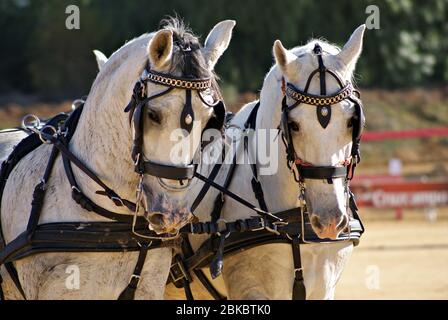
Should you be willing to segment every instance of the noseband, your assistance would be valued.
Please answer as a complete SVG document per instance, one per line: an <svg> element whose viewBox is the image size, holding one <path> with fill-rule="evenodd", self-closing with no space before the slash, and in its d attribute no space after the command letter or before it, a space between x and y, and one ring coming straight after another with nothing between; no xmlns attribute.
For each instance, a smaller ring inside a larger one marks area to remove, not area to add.
<svg viewBox="0 0 448 320"><path fill-rule="evenodd" d="M319 66L308 77L304 90L300 90L290 83L286 83L285 94L282 103L282 115L280 127L287 154L287 162L290 170L295 166L297 170L297 175L293 170L295 180L300 183L303 183L304 179L325 180L331 183L334 178L345 178L350 181L353 177L355 167L360 160L360 152L359 148L362 132L365 122L362 104L359 92L355 89L350 81L347 81L345 86L343 81L337 73L325 67L322 57L322 49L319 44L316 44L313 51L318 60ZM299 158L296 153L294 147L291 132L288 121L288 114L299 105L303 104L315 106L318 120L321 126L325 129L331 120L332 106L345 100L349 100L354 104L355 110L355 114L353 118L352 145L351 156L340 163L339 166L316 166ZM326 95L326 75L328 72L339 84L340 90L334 94L330 95ZM319 74L320 82L320 95L316 95L307 93L312 80L316 74ZM289 107L286 101L287 96L296 102Z"/></svg>

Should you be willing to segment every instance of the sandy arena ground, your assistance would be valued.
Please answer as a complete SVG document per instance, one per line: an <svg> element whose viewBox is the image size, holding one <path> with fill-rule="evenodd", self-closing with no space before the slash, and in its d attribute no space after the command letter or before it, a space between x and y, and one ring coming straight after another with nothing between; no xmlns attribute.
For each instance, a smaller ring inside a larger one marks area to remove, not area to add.
<svg viewBox="0 0 448 320"><path fill-rule="evenodd" d="M423 211L405 212L403 220L398 221L394 219L392 212L368 212L364 220L367 230L363 237L359 246L355 249L338 285L336 292L336 299L448 299L448 209L438 210L438 219L434 223L425 218Z"/></svg>

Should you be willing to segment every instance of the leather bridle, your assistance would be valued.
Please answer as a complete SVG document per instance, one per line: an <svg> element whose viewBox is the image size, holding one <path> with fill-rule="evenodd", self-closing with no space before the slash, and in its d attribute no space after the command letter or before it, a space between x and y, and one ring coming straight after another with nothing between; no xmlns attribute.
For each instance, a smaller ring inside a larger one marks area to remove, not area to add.
<svg viewBox="0 0 448 320"><path fill-rule="evenodd" d="M222 130L224 122L225 112L225 107L222 99L212 105L206 102L200 92L212 88L212 82L211 78L196 79L192 78L177 77L161 73L145 68L141 77L134 87L132 98L124 111L128 113L134 128L134 136L132 152L132 158L134 162L135 170L139 175L145 174L160 178L183 181L192 179L196 170L196 166L193 162L185 166L176 166L158 163L150 160L144 160L143 147L143 111L148 102L163 96L175 89L180 89L185 90L186 102L183 108L180 118L180 127L190 133L193 127L193 122L195 118L192 106L192 91L195 91L203 102L214 109L214 116L205 127L204 131L211 128ZM150 82L169 87L160 93L148 97L146 96L147 86L147 82Z"/></svg>
<svg viewBox="0 0 448 320"><path fill-rule="evenodd" d="M294 172L294 178L299 184L303 184L305 179L324 180L331 184L333 179L340 178L345 178L346 182L353 178L355 168L361 159L359 147L362 133L365 122L362 104L359 92L355 89L350 81L344 83L340 76L335 72L325 67L322 57L322 48L317 43L312 51L317 57L319 65L309 76L304 89L300 90L290 83L286 83L285 91L285 95L282 101L282 113L281 122L279 128L282 134L282 138L286 148L286 152L288 168ZM352 120L352 147L350 156L336 166L316 166L298 157L295 151L289 123L289 113L294 109L301 104L315 106L318 120L321 126L325 129L331 120L332 106L345 100L349 100L354 104L355 112ZM336 80L340 87L339 91L331 95L326 95L326 73L332 76ZM312 79L319 73L320 83L320 95L309 94L308 92ZM287 104L287 97L295 101L291 106Z"/></svg>

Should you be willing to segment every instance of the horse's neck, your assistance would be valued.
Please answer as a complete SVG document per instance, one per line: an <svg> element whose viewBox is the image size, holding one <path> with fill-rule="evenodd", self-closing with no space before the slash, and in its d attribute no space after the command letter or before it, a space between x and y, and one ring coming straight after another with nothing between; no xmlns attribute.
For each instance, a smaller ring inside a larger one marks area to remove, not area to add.
<svg viewBox="0 0 448 320"><path fill-rule="evenodd" d="M132 133L127 114L123 111L131 97L132 88L139 77L146 61L144 57L145 48L131 43L135 47L132 55L118 52L112 56L105 69L101 70L96 79L85 105L75 133L70 144L70 149L77 156L107 185L124 198L131 199L135 196L135 190L138 178L134 171L133 164L131 159ZM95 200L99 205L103 204L106 208L120 212L109 200L95 195L95 191L102 189L73 165L75 172L76 178L84 193ZM124 48L129 51L134 48Z"/></svg>
<svg viewBox="0 0 448 320"><path fill-rule="evenodd" d="M286 150L280 135L277 135L278 149L278 158L274 160L271 155L271 161L278 161L278 170L276 174L272 175L260 175L260 179L263 189L268 209L272 211L277 211L289 209L297 205L298 186L293 177L292 172L288 169L286 159ZM260 95L260 105L257 118L256 129L277 129L280 122L283 95L282 88L282 76L277 67L273 67L266 77Z"/></svg>

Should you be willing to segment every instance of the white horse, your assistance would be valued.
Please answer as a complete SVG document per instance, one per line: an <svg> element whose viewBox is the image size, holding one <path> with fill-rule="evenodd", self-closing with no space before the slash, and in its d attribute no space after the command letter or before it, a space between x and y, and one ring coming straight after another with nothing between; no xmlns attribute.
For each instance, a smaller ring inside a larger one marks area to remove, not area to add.
<svg viewBox="0 0 448 320"><path fill-rule="evenodd" d="M13 151L14 148L17 143L28 135L27 133L21 130L17 129L8 129L0 131L0 146L1 144L0 153L0 161L2 161L7 158L9 154Z"/></svg>
<svg viewBox="0 0 448 320"><path fill-rule="evenodd" d="M323 57L326 67L334 71L345 81L352 80L354 68L362 49L362 42L365 26L363 25L356 29L342 50L324 41L312 40L306 45L289 50L285 49L279 40L274 43L273 51L276 63L266 76L260 95L260 104L256 125L256 129L277 129L280 122L283 96L282 85L284 80L303 90L310 73L317 68L317 60L312 51L316 42L323 48ZM225 257L222 276L212 281L208 271L204 270L216 288L230 299L291 299L294 279L294 268L291 244L267 244L239 252ZM351 129L348 124L354 113L354 106L346 100L332 106L332 118L327 128L323 129L317 120L315 107L301 104L288 114L292 129L292 138L297 155L302 159L315 165L328 166L335 166L349 157L352 144ZM354 245L350 242L339 242L328 244L308 244L300 246L307 299L330 299L334 297L335 287L351 254ZM333 185L321 180L306 180L306 201L314 219L311 219L314 231L322 238L334 239L345 226L348 211L342 178L334 180ZM297 207L299 188L286 164L286 152L285 147L280 141L279 146L278 172L273 175L260 175L259 179L263 188L268 208L273 212L277 212ZM251 186L253 174L249 165L237 165L229 190L257 205ZM220 217L229 222L254 216L254 212L227 197ZM217 193L210 191L196 212L201 221L210 221L211 204ZM232 121L232 125L242 128L256 101L243 106ZM206 299L211 297L196 278L191 285L196 299ZM168 285L165 298L184 298L183 293L172 285ZM327 77L327 95L336 92L341 88L332 77ZM309 93L320 94L318 76L311 81ZM192 244L196 250L207 237L203 236L190 236ZM216 181L222 183L227 170L222 170ZM210 171L210 167L204 168L204 172ZM288 105L294 103L288 99Z"/></svg>
<svg viewBox="0 0 448 320"><path fill-rule="evenodd" d="M199 45L198 40L178 20L172 20L160 31L142 36L129 42L113 54L102 67L92 87L75 133L69 145L70 150L100 178L123 198L134 199L138 180L130 154L133 140L133 130L123 110L131 98L133 88L149 61L152 71L182 76L184 64L180 46L186 44ZM16 261L15 265L27 299L116 299L128 283L136 262L138 253L133 252L117 253L48 253L35 255ZM1 202L1 222L3 234L7 243L14 239L25 230L29 219L30 204L34 186L40 181L47 163L51 147L42 145L19 162L8 179ZM170 152L175 142L170 140L170 133L179 126L180 115L186 99L184 91L175 89L158 99L151 101L144 115L143 151L152 161L171 164ZM143 195L147 213L162 213L162 218L150 224L161 231L177 229L190 220L190 214L185 200L189 191L189 187L180 187L178 181L165 180L163 184L156 177L145 176L143 183L145 191ZM58 157L47 185L40 223L72 221L109 221L100 216L82 209L71 198L71 190L64 171L61 158ZM136 295L136 299L162 299L172 257L171 248L162 248L149 251ZM192 60L197 77L213 77L214 66L228 46L235 22L228 20L215 25L206 39L204 47L194 53ZM108 210L125 215L133 214L125 208L118 208L106 197L97 195L98 186L77 168L73 166L74 173L83 192L98 205ZM191 100L195 118L201 124L193 129L201 132L214 111L194 94ZM3 288L6 299L16 299L20 297L3 266L0 271L4 280ZM79 272L79 289L66 287L67 272L73 265ZM147 83L147 97L162 92L166 87L152 83ZM190 134L186 138L195 149L201 142ZM193 158L185 156L182 165L190 163Z"/></svg>

